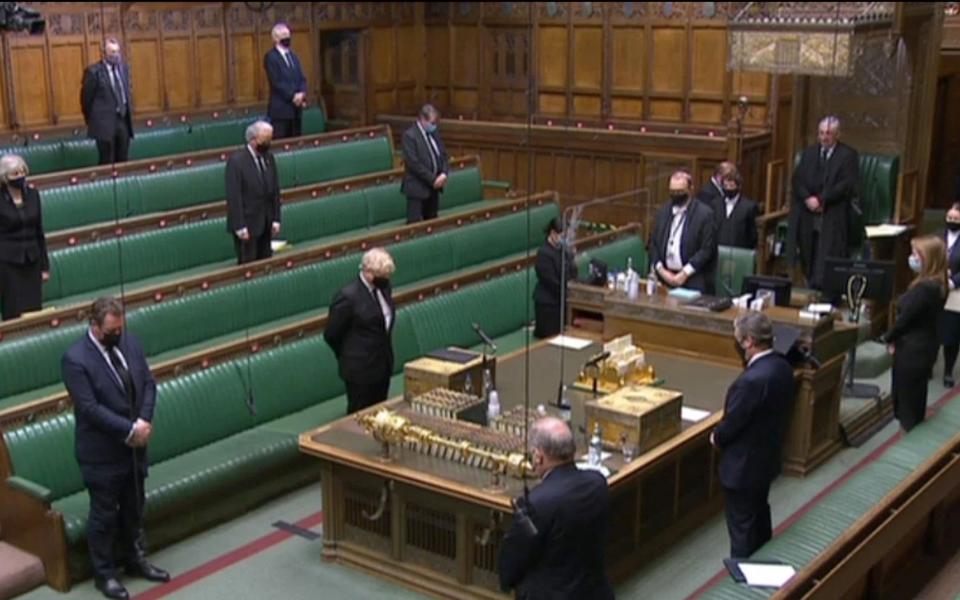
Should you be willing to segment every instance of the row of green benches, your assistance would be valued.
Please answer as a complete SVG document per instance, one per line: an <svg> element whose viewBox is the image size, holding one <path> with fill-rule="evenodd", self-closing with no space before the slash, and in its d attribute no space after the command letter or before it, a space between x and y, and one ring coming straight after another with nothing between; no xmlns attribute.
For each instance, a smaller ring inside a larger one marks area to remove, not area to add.
<svg viewBox="0 0 960 600"><path fill-rule="evenodd" d="M241 116L136 130L130 149L130 159L135 160L243 144L245 128L259 117L253 116ZM94 140L85 138L69 138L33 142L29 140L26 146L9 146L0 148L0 154L14 153L24 157L33 175L89 167L98 164L99 157ZM318 107L303 111L303 135L321 133L326 130L326 119L322 109Z"/></svg>
<svg viewBox="0 0 960 600"><path fill-rule="evenodd" d="M225 196L225 162L215 162L177 169L94 181L45 189L41 191L44 225L47 233L98 223L110 222L146 214L161 212L223 200ZM315 147L276 153L277 168L282 188L304 185L393 169L393 149L388 135L382 135Z"/></svg>
<svg viewBox="0 0 960 600"><path fill-rule="evenodd" d="M318 334L269 351L160 383L151 448L151 469L146 492L146 513L152 543L164 544L212 522L244 511L257 502L304 482L310 475L296 477L305 462L297 450L297 434L344 415L345 402L334 356ZM499 338L502 353L521 347L526 337L526 327L532 317L532 270L524 270L400 308L393 336L396 356L396 373L390 389L394 394L401 392L403 364L434 349L451 345L470 346L476 341L470 322L479 322L490 335ZM56 539L56 532L32 532L29 538L47 546L70 548L70 571L75 579L84 572L84 536L89 502L73 454L74 421L71 411L55 417L5 432L3 436L12 464L13 479L7 484L48 504L64 516L65 540ZM631 236L592 250L589 255L614 264L626 264L628 255L639 262L645 253L640 238ZM257 412L252 415L245 403L247 385L253 390ZM297 294L277 294L269 302L297 302ZM423 263L444 258L431 252L423 256ZM577 258L581 273L586 272L587 256ZM147 345L155 332L142 331ZM58 571L56 565L46 564L48 574ZM192 327L200 322L183 315ZM397 262L403 268L410 256Z"/></svg>
<svg viewBox="0 0 960 600"><path fill-rule="evenodd" d="M43 289L45 304L66 304L87 299L95 291L118 291L120 284L128 290L228 266L236 260L232 238L227 232L225 216L162 229L157 229L93 243L63 248L50 253L51 277ZM306 246L313 245L353 232L402 224L406 218L406 201L395 182L391 182L290 204L284 207L282 238L293 244ZM442 208L448 210L483 200L483 189L479 167L452 170L447 190L442 196Z"/></svg>
<svg viewBox="0 0 960 600"><path fill-rule="evenodd" d="M153 360L167 359L223 341L223 337L240 335L248 328L274 329L278 324L315 316L331 299L335 291L357 273L360 255L356 253L257 278L133 310L127 316L130 329L144 339L146 355ZM435 278L535 249L542 241L542 227L558 213L557 205L551 203L523 212L394 244L389 248L398 266L393 283L399 288L423 283ZM85 323L49 330L37 335L7 341L0 344L0 408L5 409L61 390L59 363L60 355L85 331Z"/></svg>

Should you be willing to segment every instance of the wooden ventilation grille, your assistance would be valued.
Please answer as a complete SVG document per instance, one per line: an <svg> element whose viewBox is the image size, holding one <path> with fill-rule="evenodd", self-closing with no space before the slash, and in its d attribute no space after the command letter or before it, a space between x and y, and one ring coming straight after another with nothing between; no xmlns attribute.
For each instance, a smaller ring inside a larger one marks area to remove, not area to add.
<svg viewBox="0 0 960 600"><path fill-rule="evenodd" d="M452 561L456 558L456 516L450 513L442 512L412 504L408 504L406 511L405 542L409 546Z"/></svg>
<svg viewBox="0 0 960 600"><path fill-rule="evenodd" d="M473 524L473 538L474 542L473 555L473 568L490 573L497 573L497 558L499 550L499 544L503 533L487 533L485 525L477 523ZM483 545L478 540L486 538L487 543Z"/></svg>
<svg viewBox="0 0 960 600"><path fill-rule="evenodd" d="M378 536L389 537L390 533L391 516L388 502L380 518L374 520L367 519L364 514L369 516L376 513L380 503L380 492L366 489L347 484L343 488L344 518L345 524Z"/></svg>

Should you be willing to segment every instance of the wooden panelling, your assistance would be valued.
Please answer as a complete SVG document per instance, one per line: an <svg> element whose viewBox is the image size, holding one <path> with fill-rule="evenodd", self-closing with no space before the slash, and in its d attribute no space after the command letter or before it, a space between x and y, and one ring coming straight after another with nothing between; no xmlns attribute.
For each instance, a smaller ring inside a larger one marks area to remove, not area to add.
<svg viewBox="0 0 960 600"><path fill-rule="evenodd" d="M646 56L644 30L640 28L623 28L612 29L612 57L613 89L614 93L622 91L640 92L644 90L646 67Z"/></svg>
<svg viewBox="0 0 960 600"><path fill-rule="evenodd" d="M200 106L213 106L220 105L226 102L226 93L224 68L225 64L222 41L220 37L204 37L197 38L198 74L202 74L200 88Z"/></svg>
<svg viewBox="0 0 960 600"><path fill-rule="evenodd" d="M658 27L653 29L652 58L652 91L679 94L683 93L687 62L687 38L685 30L679 28L665 27Z"/></svg>
<svg viewBox="0 0 960 600"><path fill-rule="evenodd" d="M650 117L652 120L669 121L675 121L680 122L683 118L683 105L681 100L651 100L650 105Z"/></svg>
<svg viewBox="0 0 960 600"><path fill-rule="evenodd" d="M581 116L600 118L601 114L601 99L599 96L577 95L573 98L574 108L574 114Z"/></svg>
<svg viewBox="0 0 960 600"><path fill-rule="evenodd" d="M612 98L612 116L619 118L630 119L640 119L643 115L643 101L635 98Z"/></svg>
<svg viewBox="0 0 960 600"><path fill-rule="evenodd" d="M129 52L127 57L131 73L131 91L133 98L134 111L155 111L162 110L164 106L161 81L156 59L158 44L155 40L147 39L132 41L128 44Z"/></svg>
<svg viewBox="0 0 960 600"><path fill-rule="evenodd" d="M453 27L455 48L441 59L446 64L452 57L456 86L463 86L476 87L480 85L479 69L480 55L479 33L476 27ZM434 58L431 54L431 69Z"/></svg>
<svg viewBox="0 0 960 600"><path fill-rule="evenodd" d="M574 73L573 84L576 91L587 89L600 91L602 81L603 65L603 31L597 27L579 27L574 30ZM578 105L575 99L575 109L579 114Z"/></svg>
<svg viewBox="0 0 960 600"><path fill-rule="evenodd" d="M44 47L36 45L18 47L12 54L12 70L18 121L21 126L32 126L44 124L49 118L49 90L50 82L46 75Z"/></svg>
<svg viewBox="0 0 960 600"><path fill-rule="evenodd" d="M722 120L723 104L720 102L703 102L691 101L689 109L690 111L690 121L696 123L721 124Z"/></svg>
<svg viewBox="0 0 960 600"><path fill-rule="evenodd" d="M55 46L50 48L52 78L58 84L53 90L55 115L58 123L69 122L78 122L83 119L79 101L79 96L82 85L84 65L82 40L75 43Z"/></svg>
<svg viewBox="0 0 960 600"><path fill-rule="evenodd" d="M256 41L252 33L239 33L233 35L231 41L234 61L232 65L235 85L235 97L237 102L254 102L257 98L257 79L262 69L262 58L256 53Z"/></svg>
<svg viewBox="0 0 960 600"><path fill-rule="evenodd" d="M567 85L567 29L560 27L546 26L539 29L539 67L538 71L539 79L538 83L542 87L562 87Z"/></svg>
<svg viewBox="0 0 960 600"><path fill-rule="evenodd" d="M555 115L559 116L567 113L567 101L565 95L557 94L550 94L542 93L539 97L539 111L544 114L549 115Z"/></svg>
<svg viewBox="0 0 960 600"><path fill-rule="evenodd" d="M164 67L163 90L165 97L165 108L170 109L185 108L191 106L193 102L193 86L184 86L182 82L191 80L193 75L192 58L189 38L165 39L163 45ZM133 91L134 101L138 102L138 92ZM139 76L135 71L132 75L132 79L137 80Z"/></svg>
<svg viewBox="0 0 960 600"><path fill-rule="evenodd" d="M698 94L722 94L724 90L724 82L726 75L726 59L727 51L726 46L727 32L723 29L692 29L691 83L691 92Z"/></svg>
<svg viewBox="0 0 960 600"><path fill-rule="evenodd" d="M396 80L396 62L398 58L395 52L396 44L395 33L392 28L375 27L371 29L371 59L376 68L371 70L372 84L377 85L388 84ZM442 62L436 67L442 71ZM432 70L433 66L432 62L430 70Z"/></svg>

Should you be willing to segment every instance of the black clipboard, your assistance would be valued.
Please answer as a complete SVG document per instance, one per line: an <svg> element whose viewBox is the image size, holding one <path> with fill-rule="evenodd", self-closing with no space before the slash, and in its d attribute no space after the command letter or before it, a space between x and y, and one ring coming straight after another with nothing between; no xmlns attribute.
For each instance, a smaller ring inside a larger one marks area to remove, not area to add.
<svg viewBox="0 0 960 600"><path fill-rule="evenodd" d="M480 356L479 354L465 350L450 348L444 349L437 349L426 354L426 356L434 359L461 364L465 364L474 360Z"/></svg>

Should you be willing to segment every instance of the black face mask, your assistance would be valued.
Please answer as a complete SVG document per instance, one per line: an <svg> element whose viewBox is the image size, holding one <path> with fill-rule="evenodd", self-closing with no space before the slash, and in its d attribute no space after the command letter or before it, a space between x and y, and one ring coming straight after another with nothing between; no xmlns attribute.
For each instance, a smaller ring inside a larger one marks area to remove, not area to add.
<svg viewBox="0 0 960 600"><path fill-rule="evenodd" d="M728 199L732 199L739 195L739 189L724 189L724 196Z"/></svg>
<svg viewBox="0 0 960 600"><path fill-rule="evenodd" d="M955 222L947 221L945 224L947 230L952 231L950 232L960 231L960 222Z"/></svg>
<svg viewBox="0 0 960 600"><path fill-rule="evenodd" d="M264 143L259 143L255 146L259 154L264 155L270 150L271 144L269 141Z"/></svg>
<svg viewBox="0 0 960 600"><path fill-rule="evenodd" d="M670 199L673 206L680 206L684 204L688 200L689 196L686 192L670 192Z"/></svg>
<svg viewBox="0 0 960 600"><path fill-rule="evenodd" d="M122 335L122 331L117 331L119 332L104 333L100 343L108 350L111 350L116 347L119 343Z"/></svg>
<svg viewBox="0 0 960 600"><path fill-rule="evenodd" d="M280 45L284 47L285 48L290 48L291 44L291 38L284 38L279 41Z"/></svg>
<svg viewBox="0 0 960 600"><path fill-rule="evenodd" d="M389 279L382 277L374 277L372 284L376 288L381 290L385 290L389 285Z"/></svg>
<svg viewBox="0 0 960 600"><path fill-rule="evenodd" d="M22 178L8 180L7 185L11 188L20 190L21 192L25 191L26 187L26 177L20 177Z"/></svg>

